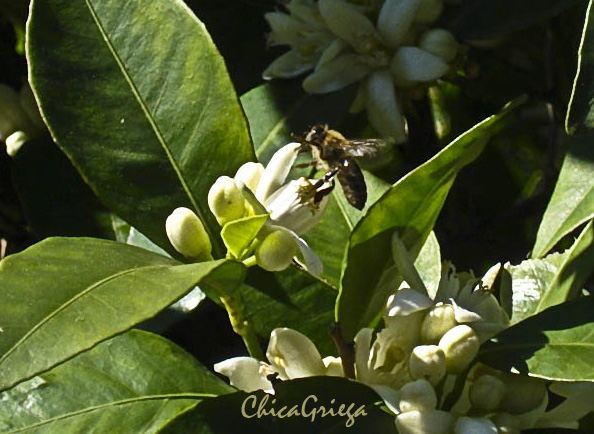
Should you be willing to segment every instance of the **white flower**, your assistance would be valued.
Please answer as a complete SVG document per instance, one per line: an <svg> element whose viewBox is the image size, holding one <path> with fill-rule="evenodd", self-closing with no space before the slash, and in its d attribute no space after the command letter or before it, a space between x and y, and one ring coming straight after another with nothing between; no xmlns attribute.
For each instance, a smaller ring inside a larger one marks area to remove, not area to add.
<svg viewBox="0 0 594 434"><path fill-rule="evenodd" d="M247 162L239 168L234 178L219 177L209 192L209 207L221 225L249 215L268 213L270 217L261 233L263 245L256 252L256 258L262 261L263 268L276 271L286 268L290 263L285 255L286 251L298 250L305 267L313 275L320 275L323 270L323 265L317 256L300 236L317 224L323 214L328 202L328 194L333 185L323 180L302 178L285 182L301 148L301 143L293 142L282 147L275 153L266 167L259 163ZM283 233L272 235L276 230Z"/></svg>
<svg viewBox="0 0 594 434"><path fill-rule="evenodd" d="M266 377L272 374L283 380L324 375L338 376L342 375L342 367L338 368L339 359L332 357L322 359L314 343L300 332L287 328L278 328L272 331L266 354L269 363L261 362L251 357L237 357L225 360L214 365L214 370L219 373L228 377L232 385L242 390L249 392L257 390L273 391L272 384Z"/></svg>
<svg viewBox="0 0 594 434"><path fill-rule="evenodd" d="M316 3L310 0L293 0L287 5L290 15L277 12L265 15L272 29L271 44L287 44L293 49L273 62L264 73L264 78L293 77L310 70L315 69L303 82L304 90L310 94L334 92L356 82L362 82L352 111L366 109L371 123L381 134L397 143L406 142L406 123L403 116L395 87L409 87L436 80L449 70L448 62L452 61L458 50L458 46L452 34L443 29L433 29L420 33L425 26L438 18L443 6L443 0L387 0L370 5L374 10L366 10L361 6L342 0L320 0ZM377 19L369 19L371 14Z"/></svg>

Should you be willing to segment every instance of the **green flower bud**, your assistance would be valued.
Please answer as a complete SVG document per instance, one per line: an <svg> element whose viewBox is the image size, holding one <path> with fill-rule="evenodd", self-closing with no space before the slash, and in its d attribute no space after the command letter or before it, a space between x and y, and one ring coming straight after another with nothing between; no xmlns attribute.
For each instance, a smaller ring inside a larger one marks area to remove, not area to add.
<svg viewBox="0 0 594 434"><path fill-rule="evenodd" d="M444 351L446 359L446 369L448 373L456 374L464 371L477 355L480 345L478 337L472 328L466 325L459 325L446 332L439 342L439 347Z"/></svg>
<svg viewBox="0 0 594 434"><path fill-rule="evenodd" d="M453 328L458 324L455 319L455 311L453 306L449 304L440 304L435 306L428 312L423 321L421 329L421 336L422 342L434 344L438 343L439 341L445 333Z"/></svg>
<svg viewBox="0 0 594 434"><path fill-rule="evenodd" d="M497 427L499 433L506 434L521 434L520 428L521 424L520 420L517 416L506 413L498 413L491 418Z"/></svg>
<svg viewBox="0 0 594 434"><path fill-rule="evenodd" d="M533 378L525 376L512 374L501 375L500 378L505 384L505 394L500 406L500 410L509 413L518 415L532 411L540 406L547 397L547 391L545 381L537 378Z"/></svg>
<svg viewBox="0 0 594 434"><path fill-rule="evenodd" d="M401 388L400 393L401 393L399 406L402 413L413 411L434 410L437 405L437 395L432 385L426 380L421 379L406 384Z"/></svg>
<svg viewBox="0 0 594 434"><path fill-rule="evenodd" d="M482 375L476 379L470 387L469 392L469 398L471 403L474 408L481 411L490 412L494 411L499 408L499 406L505 394L505 384L497 378L491 375Z"/></svg>
<svg viewBox="0 0 594 434"><path fill-rule="evenodd" d="M241 189L237 185L235 180L227 176L220 176L215 182L209 191L208 196L208 204L211 211L214 215L221 226L229 222L243 217L246 209L245 202Z"/></svg>
<svg viewBox="0 0 594 434"><path fill-rule="evenodd" d="M455 58L459 48L459 45L454 36L448 31L441 29L433 29L424 33L421 37L418 44L421 49L438 56L448 62Z"/></svg>
<svg viewBox="0 0 594 434"><path fill-rule="evenodd" d="M166 232L171 243L174 249L186 257L201 261L212 259L211 254L212 246L208 235L201 221L192 210L183 207L179 207L166 219Z"/></svg>
<svg viewBox="0 0 594 434"><path fill-rule="evenodd" d="M409 369L411 376L415 379L423 379L428 381L435 386L446 374L446 364L445 355L442 349L435 345L419 345L414 348L411 354L409 364Z"/></svg>
<svg viewBox="0 0 594 434"><path fill-rule="evenodd" d="M287 268L291 263L298 250L298 246L294 236L288 230L278 229L267 235L255 251L256 263L262 268L269 271L281 271Z"/></svg>

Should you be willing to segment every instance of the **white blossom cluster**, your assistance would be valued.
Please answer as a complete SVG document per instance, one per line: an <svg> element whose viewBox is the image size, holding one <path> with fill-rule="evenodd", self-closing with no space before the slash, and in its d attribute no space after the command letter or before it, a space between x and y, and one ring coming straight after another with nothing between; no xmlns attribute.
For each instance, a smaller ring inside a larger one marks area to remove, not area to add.
<svg viewBox="0 0 594 434"><path fill-rule="evenodd" d="M288 175L296 159L301 147L301 143L293 142L282 147L275 153L265 168L261 163L247 162L240 167L234 177L222 176L215 181L208 194L208 206L221 226L257 215L268 214L269 218L254 240L247 254L252 253L257 265L269 271L280 271L288 267L294 260L300 262L312 275L320 275L323 271L323 263L300 236L316 225L324 213L328 200L327 194L317 194L325 189L331 189L330 183L324 180L300 178L295 180L287 180ZM190 210L178 208L169 218L166 225L170 241L177 251L190 258L198 256L199 246L204 246L202 224L196 215ZM208 241L208 255L211 247Z"/></svg>
<svg viewBox="0 0 594 434"><path fill-rule="evenodd" d="M552 383L550 390L566 399L556 407L547 411L548 399L547 383L543 380L497 371L475 362L480 344L508 326L508 318L489 288L495 278L497 267L492 268L481 280L468 273L456 273L452 265L445 263L436 293L430 297L420 278L411 275L389 299L383 313L383 327L377 332L368 328L360 330L355 339L355 368L357 380L374 388L394 415L398 432L402 434L448 434L517 433L529 428L576 428L580 418L594 409L594 385L586 383ZM264 390L274 393L267 376L274 373L282 380L321 375L344 376L340 360L333 357L322 358L315 346L306 336L294 330L281 328L273 331L267 352L268 363L247 357L231 358L215 365L215 371L229 377L231 384L245 391Z"/></svg>
<svg viewBox="0 0 594 434"><path fill-rule="evenodd" d="M358 93L351 107L351 111L356 112L366 110L370 122L376 130L386 138L391 138L397 143L405 142L407 135L406 123L400 101L403 90L437 80L449 71L451 62L457 55L459 47L453 35L446 30L429 27L439 16L443 8L443 0L396 0L374 1L369 8L344 0L290 0L285 6L288 13L278 12L267 13L265 17L272 30L269 36L269 45L288 45L291 49L271 63L263 74L264 79L291 78L312 71L303 81L303 89L310 94L328 93L359 82Z"/></svg>

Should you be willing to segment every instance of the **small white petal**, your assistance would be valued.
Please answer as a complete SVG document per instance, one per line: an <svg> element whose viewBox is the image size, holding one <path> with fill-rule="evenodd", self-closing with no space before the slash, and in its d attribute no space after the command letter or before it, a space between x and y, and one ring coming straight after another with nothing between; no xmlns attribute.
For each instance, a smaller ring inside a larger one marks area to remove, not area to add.
<svg viewBox="0 0 594 434"><path fill-rule="evenodd" d="M374 40L376 33L374 25L364 14L359 11L357 7L342 0L320 0L318 1L320 11L329 28L333 33L346 41L356 49L362 44L365 45L369 39Z"/></svg>
<svg viewBox="0 0 594 434"><path fill-rule="evenodd" d="M398 291L389 299L387 307L387 315L391 317L399 315L405 316L424 310L428 309L433 306L433 301L425 295L415 290L405 288Z"/></svg>
<svg viewBox="0 0 594 434"><path fill-rule="evenodd" d="M9 156L14 158L21 148L29 139L26 133L22 131L16 131L7 137L5 141L6 147L6 151Z"/></svg>
<svg viewBox="0 0 594 434"><path fill-rule="evenodd" d="M418 44L421 49L435 55L439 56L447 62L451 61L456 57L459 47L459 45L454 36L446 30L442 29L431 29L423 34L420 39Z"/></svg>
<svg viewBox="0 0 594 434"><path fill-rule="evenodd" d="M373 329L367 328L362 328L356 335L354 339L355 345L355 357L356 377L360 382L368 384L368 380L370 379L370 369L368 364L370 355L371 343L373 333Z"/></svg>
<svg viewBox="0 0 594 434"><path fill-rule="evenodd" d="M324 65L335 59L337 57L346 49L348 48L348 44L342 39L336 38L325 48L315 68L315 71L319 69Z"/></svg>
<svg viewBox="0 0 594 434"><path fill-rule="evenodd" d="M278 328L272 331L270 340L266 355L270 363L279 370L284 372L288 379L298 378L321 375L325 373L326 368L323 363L320 355L314 343L306 336L295 330L287 328Z"/></svg>
<svg viewBox="0 0 594 434"><path fill-rule="evenodd" d="M303 87L306 92L313 94L332 92L343 88L362 79L371 72L372 68L367 62L365 57L355 54L344 54L324 64L310 75L303 81Z"/></svg>
<svg viewBox="0 0 594 434"><path fill-rule="evenodd" d="M482 418L460 417L456 422L454 426L454 434L497 434L498 432L497 426L490 420L486 418Z"/></svg>
<svg viewBox="0 0 594 434"><path fill-rule="evenodd" d="M237 357L225 360L214 365L214 370L219 373L229 378L231 384L241 390L248 392L252 392L258 390L268 390L272 389L272 384L260 372L261 363L256 359L249 357Z"/></svg>
<svg viewBox="0 0 594 434"><path fill-rule="evenodd" d="M268 41L269 45L288 45L293 46L299 43L299 33L303 28L303 24L294 18L284 13L278 12L272 12L264 14L264 17L268 23L272 31L269 36Z"/></svg>
<svg viewBox="0 0 594 434"><path fill-rule="evenodd" d="M445 74L449 70L449 65L441 58L417 47L405 46L397 50L392 60L390 67L391 71L394 76L407 80L419 82L427 82L436 80Z"/></svg>
<svg viewBox="0 0 594 434"><path fill-rule="evenodd" d="M247 162L242 165L238 170L235 175L234 179L241 182L254 193L256 190L261 178L262 174L264 171L264 166L260 163L251 162Z"/></svg>
<svg viewBox="0 0 594 434"><path fill-rule="evenodd" d="M400 395L398 391L388 386L382 385L369 385L382 399L388 408L395 414L400 414Z"/></svg>
<svg viewBox="0 0 594 434"><path fill-rule="evenodd" d="M264 71L262 75L263 79L268 80L276 78L294 78L314 68L318 60L316 56L311 56L305 57L293 50L292 50L276 58Z"/></svg>
<svg viewBox="0 0 594 434"><path fill-rule="evenodd" d="M367 109L369 120L375 129L385 137L392 137L395 143L402 143L406 141L406 132L405 121L396 97L394 85L387 69L379 70L371 74L366 83L367 97Z"/></svg>
<svg viewBox="0 0 594 434"><path fill-rule="evenodd" d="M315 276L320 276L323 272L323 264L319 257L315 253L308 245L303 239L297 236L296 240L302 257L303 257L305 267L309 273Z"/></svg>
<svg viewBox="0 0 594 434"><path fill-rule="evenodd" d="M399 434L443 434L450 433L453 427L456 418L448 412L436 410L430 410L428 411L413 411L399 414L396 418L396 425Z"/></svg>
<svg viewBox="0 0 594 434"><path fill-rule="evenodd" d="M328 357L323 358L323 362L326 369L325 376L329 376L344 377L344 372L342 364L342 361L340 357L326 356Z"/></svg>
<svg viewBox="0 0 594 434"><path fill-rule="evenodd" d="M378 19L378 31L385 41L390 47L395 48L402 44L405 39L417 13L421 0L386 0L380 11Z"/></svg>
<svg viewBox="0 0 594 434"><path fill-rule="evenodd" d="M292 142L282 147L278 150L274 154L263 172L255 194L257 199L262 203L275 191L283 184L298 154L301 144L296 142Z"/></svg>
<svg viewBox="0 0 594 434"><path fill-rule="evenodd" d="M326 28L326 24L319 11L317 4L312 0L292 0L285 6L292 15L299 18L311 26L321 28Z"/></svg>

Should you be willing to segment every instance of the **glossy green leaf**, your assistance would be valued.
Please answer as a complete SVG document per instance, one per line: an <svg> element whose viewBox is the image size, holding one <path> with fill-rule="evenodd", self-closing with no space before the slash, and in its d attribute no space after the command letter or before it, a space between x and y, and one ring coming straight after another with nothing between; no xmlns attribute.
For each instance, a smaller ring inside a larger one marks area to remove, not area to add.
<svg viewBox="0 0 594 434"><path fill-rule="evenodd" d="M391 187L368 211L364 218L357 224L351 236L342 277L340 294L337 303L337 318L347 339L352 339L358 330L370 324L383 307L388 296L397 289L390 284L380 285L384 271L392 265L391 244L392 234L398 229L402 242L415 259L431 231L451 186L459 170L478 157L491 136L502 128L508 113L517 105L513 103L501 113L490 117L463 134L431 159L408 174Z"/></svg>
<svg viewBox="0 0 594 434"><path fill-rule="evenodd" d="M5 258L0 264L0 305L7 307L0 320L3 331L0 345L0 391L46 370L114 335L118 334L155 315L188 292L198 283L216 292L217 286L231 287L238 284L243 276L243 266L237 262L219 261L183 265L174 260L134 247L115 242L92 239L50 238L20 253Z"/></svg>
<svg viewBox="0 0 594 434"><path fill-rule="evenodd" d="M267 214L247 217L227 223L221 230L221 236L229 252L236 258L241 258L245 251L253 241L268 219L269 215Z"/></svg>
<svg viewBox="0 0 594 434"><path fill-rule="evenodd" d="M173 421L163 432L170 434L184 433L217 434L238 432L261 433L317 433L321 434L338 433L397 433L393 415L380 409L381 399L372 389L360 383L337 377L312 377L282 382L275 385L275 395L268 395L262 391L251 393L240 392L205 400ZM260 402L267 411L273 409L277 411L286 406L282 414L286 415L294 408L300 414L285 418L270 416L256 416ZM320 409L315 417L310 415L315 409ZM322 417L322 405L326 412L326 416ZM343 404L342 416L337 413ZM242 407L244 412L248 417L242 416Z"/></svg>
<svg viewBox="0 0 594 434"><path fill-rule="evenodd" d="M463 40L478 40L495 38L531 26L547 19L561 12L579 1L578 0L475 0L465 2L446 24L446 28L455 33L457 37Z"/></svg>
<svg viewBox="0 0 594 434"><path fill-rule="evenodd" d="M336 350L328 331L333 319L334 304L337 292L330 286L314 278L306 271L291 267L284 271L277 273L268 272L256 267L249 269L245 284L241 288L242 297L245 304L245 308L258 334L265 340L269 339L271 331L278 327L287 327L295 329L305 334L315 343L323 356L336 354Z"/></svg>
<svg viewBox="0 0 594 434"><path fill-rule="evenodd" d="M566 128L572 136L570 148L566 156L554 191L541 222L531 257L542 257L556 245L559 240L574 230L580 225L594 217L594 122L592 101L594 94L593 80L594 76L594 11L590 2L586 16L579 54L578 72L575 78L572 95L568 111Z"/></svg>
<svg viewBox="0 0 594 434"><path fill-rule="evenodd" d="M27 49L31 83L53 137L103 202L121 217L168 251L172 251L166 237L164 222L173 209L180 206L192 208L206 224L214 243L215 254L222 255L217 225L207 206L207 191L218 176L235 172L240 164L254 158L247 126L223 62L204 27L180 0L151 1L147 0L118 1L78 0L33 0L28 26Z"/></svg>
<svg viewBox="0 0 594 434"><path fill-rule="evenodd" d="M498 369L517 372L541 378L564 381L594 381L594 366L591 362L594 358L594 297L584 297L555 306L521 322L499 334L481 347L479 357L480 361Z"/></svg>
<svg viewBox="0 0 594 434"><path fill-rule="evenodd" d="M27 432L73 432L77 429L84 433L101 428L101 432L145 432L159 427L179 412L196 404L201 397L175 396L179 394L202 394L206 397L233 392L233 388L220 380L183 350L168 340L153 334L137 330L133 330L104 342L45 373L0 394L0 431L23 430Z"/></svg>
<svg viewBox="0 0 594 434"><path fill-rule="evenodd" d="M547 308L561 303L578 295L584 284L594 269L594 229L591 221L575 241L571 248L561 254L552 254L542 259L530 259L523 262L518 266L511 267L513 294L513 311L512 322L517 322Z"/></svg>

